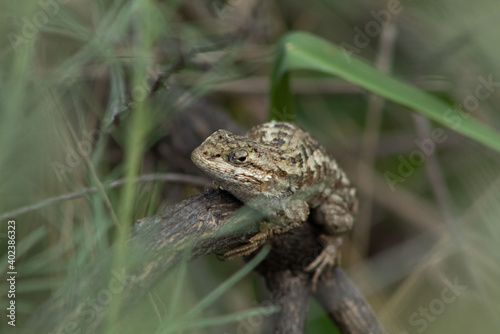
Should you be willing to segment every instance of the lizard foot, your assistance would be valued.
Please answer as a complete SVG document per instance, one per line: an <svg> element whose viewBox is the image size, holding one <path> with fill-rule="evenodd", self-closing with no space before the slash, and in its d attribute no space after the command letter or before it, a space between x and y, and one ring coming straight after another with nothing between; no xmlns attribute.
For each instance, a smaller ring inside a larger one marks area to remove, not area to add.
<svg viewBox="0 0 500 334"><path fill-rule="evenodd" d="M326 270L324 269L329 269L340 262L340 257L339 248L342 243L342 238L323 235L319 237L321 238L325 245L321 253L315 259L315 260L308 265L305 270L308 271L315 271L312 280L312 287L313 291L316 291L317 283L321 274Z"/></svg>
<svg viewBox="0 0 500 334"><path fill-rule="evenodd" d="M272 231L268 229L266 223L261 223L260 229L262 230L248 240L248 244L235 248L226 252L222 255L222 259L226 261L234 259L240 257L246 256L251 254L266 243L273 235Z"/></svg>

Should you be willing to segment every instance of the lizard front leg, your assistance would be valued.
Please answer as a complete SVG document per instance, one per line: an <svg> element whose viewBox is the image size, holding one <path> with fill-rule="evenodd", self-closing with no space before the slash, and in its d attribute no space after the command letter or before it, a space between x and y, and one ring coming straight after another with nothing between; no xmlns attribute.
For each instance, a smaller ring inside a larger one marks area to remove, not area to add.
<svg viewBox="0 0 500 334"><path fill-rule="evenodd" d="M292 200L287 202L285 207L272 214L266 219L260 223L259 232L248 240L247 244L225 252L221 257L225 260L230 260L235 258L249 255L268 242L273 236L285 233L293 229L301 226L307 219L309 212L309 205L303 200Z"/></svg>

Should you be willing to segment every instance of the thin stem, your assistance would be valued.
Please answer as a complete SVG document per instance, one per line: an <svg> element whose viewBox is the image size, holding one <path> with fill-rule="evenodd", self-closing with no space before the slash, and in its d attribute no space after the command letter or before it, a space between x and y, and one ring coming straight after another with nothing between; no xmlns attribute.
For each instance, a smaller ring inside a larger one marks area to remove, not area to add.
<svg viewBox="0 0 500 334"><path fill-rule="evenodd" d="M88 194L98 191L98 187L87 187L75 192L57 196L49 198L35 204L26 206L4 213L0 215L0 220L3 220L37 210L50 205L69 200L82 197ZM178 183L188 183L202 186L207 184L207 179L205 178L192 175L188 175L173 173L167 173L165 174L146 174L133 179L132 182L149 182L158 181ZM124 184L126 180L124 179L119 179L103 185L103 189L110 189L118 187Z"/></svg>
<svg viewBox="0 0 500 334"><path fill-rule="evenodd" d="M385 104L385 100L379 96L371 94L368 100L368 106L366 124L366 129L363 136L360 161L367 166L373 166L375 163L380 134L380 126L382 121L383 111ZM360 202L361 208L356 226L353 232L353 240L358 251L356 255L363 257L366 253L368 248L370 224L372 220L373 204L373 186L374 182L370 174L363 173L363 168L358 165L358 173L359 183L366 184L366 191L360 195ZM377 56L376 67L384 73L389 73L391 68L393 57L394 46L397 34L396 26L392 23L384 27L380 39L380 48Z"/></svg>

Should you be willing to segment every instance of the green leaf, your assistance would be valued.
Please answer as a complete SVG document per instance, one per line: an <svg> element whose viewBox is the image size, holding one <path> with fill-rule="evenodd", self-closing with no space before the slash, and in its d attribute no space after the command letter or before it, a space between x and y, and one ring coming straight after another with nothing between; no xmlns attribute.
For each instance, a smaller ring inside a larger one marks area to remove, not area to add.
<svg viewBox="0 0 500 334"><path fill-rule="evenodd" d="M288 75L291 70L311 70L342 78L386 99L400 104L464 135L495 150L500 151L500 134L491 128L476 121L467 113L457 109L445 102L425 92L381 72L369 65L352 57L350 51L335 45L325 40L304 32L294 32L288 34L280 41L271 78L271 89L270 94L271 110L292 110L291 94Z"/></svg>

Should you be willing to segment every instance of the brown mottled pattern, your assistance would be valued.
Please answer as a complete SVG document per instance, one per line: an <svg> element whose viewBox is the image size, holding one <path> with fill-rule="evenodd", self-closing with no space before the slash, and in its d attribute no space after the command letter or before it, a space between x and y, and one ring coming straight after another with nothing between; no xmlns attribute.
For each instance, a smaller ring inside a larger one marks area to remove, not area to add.
<svg viewBox="0 0 500 334"><path fill-rule="evenodd" d="M289 169L295 171L295 174L299 175L302 180L301 184L306 186L320 180L328 175L333 175L337 172L339 168L335 162L329 157L321 146L308 134L296 126L288 123L278 122L271 122L260 125L254 128L248 133L248 137L256 141L273 147L281 150L286 153Z"/></svg>
<svg viewBox="0 0 500 334"><path fill-rule="evenodd" d="M246 137L235 135L225 130L219 130L206 139L192 154L192 159L195 164L213 178L221 186L243 202L252 204L257 209L266 210L272 202L281 208L274 216L281 227L275 227L275 233L283 233L306 220L311 208L315 222L324 225L329 234L334 235L347 232L352 226L357 209L357 202L354 189L346 176L334 160L327 155L325 150L307 133L294 124L282 122L270 122L254 127ZM315 188L315 195L306 200L302 199L285 200L301 189L318 184L320 188ZM265 197L265 201L252 201ZM241 158L237 161L234 157Z"/></svg>

